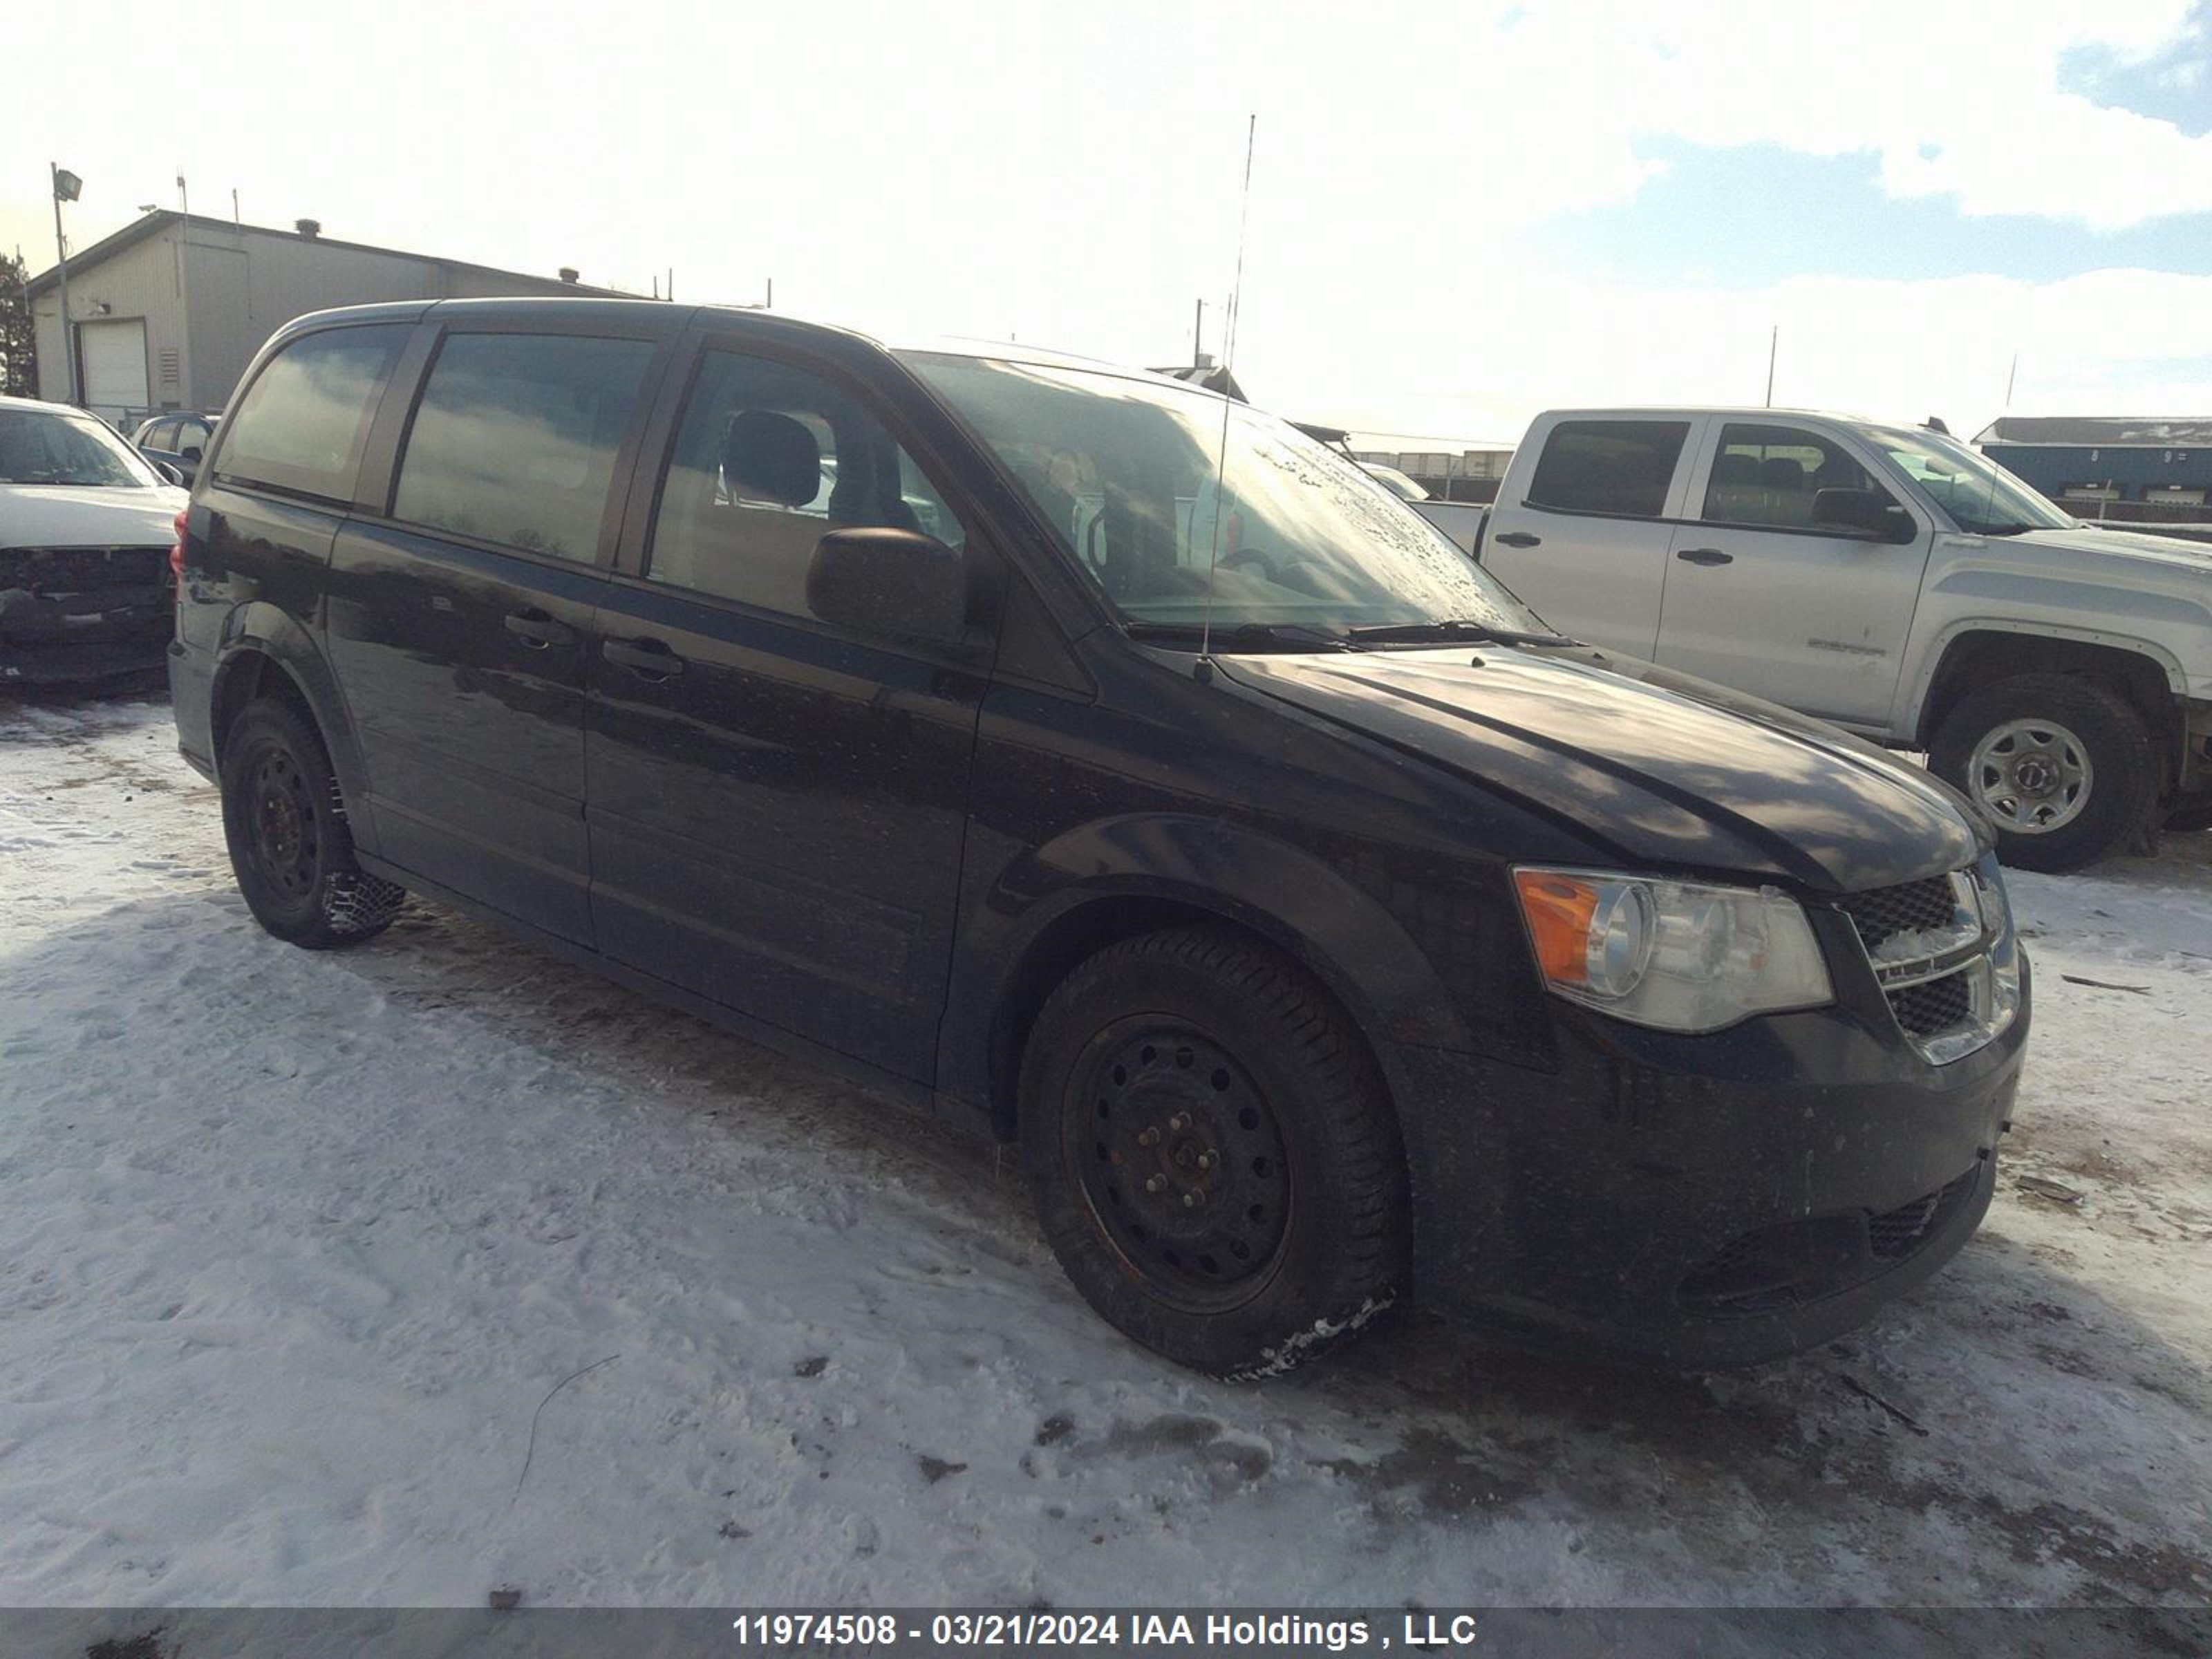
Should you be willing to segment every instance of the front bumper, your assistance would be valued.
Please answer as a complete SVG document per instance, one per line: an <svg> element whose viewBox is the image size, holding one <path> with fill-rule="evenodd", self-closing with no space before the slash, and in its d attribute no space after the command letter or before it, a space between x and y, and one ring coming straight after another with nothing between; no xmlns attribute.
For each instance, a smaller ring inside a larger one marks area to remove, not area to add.
<svg viewBox="0 0 2212 1659"><path fill-rule="evenodd" d="M168 643L174 632L174 605L166 586L136 585L51 597L18 587L0 590L0 684L88 683L161 671Z"/></svg>
<svg viewBox="0 0 2212 1659"><path fill-rule="evenodd" d="M2028 975L2023 964L2021 1012L2008 1029L1975 1054L1931 1067L1874 1018L1841 1006L1760 1019L1711 1036L1687 1037L1630 1027L1559 1005L1559 1069L1549 1073L1436 1050L1398 1050L1415 1212L1415 1297L1447 1315L1499 1316L1565 1336L1578 1347L1622 1352L1687 1367L1745 1364L1798 1352L1863 1322L1881 1304L1928 1278L1961 1249L1987 1210L2030 1024Z"/></svg>

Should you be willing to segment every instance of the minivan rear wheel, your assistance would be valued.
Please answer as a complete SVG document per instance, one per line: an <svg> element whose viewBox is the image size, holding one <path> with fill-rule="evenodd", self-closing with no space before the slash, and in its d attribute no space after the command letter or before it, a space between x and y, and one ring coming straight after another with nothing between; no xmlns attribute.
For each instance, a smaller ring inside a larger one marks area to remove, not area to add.
<svg viewBox="0 0 2212 1659"><path fill-rule="evenodd" d="M284 702L263 697L241 710L226 738L219 769L225 834L234 875L250 911L264 931L309 950L356 945L384 931L406 896L404 889L359 869L338 786L319 734L295 708Z"/></svg>
<svg viewBox="0 0 2212 1659"><path fill-rule="evenodd" d="M1376 1066L1348 1018L1318 982L1272 950L1224 928L1167 929L1112 946L1079 966L1048 1000L1031 1030L1022 1072L1023 1157L1042 1224L1061 1267L1094 1309L1124 1334L1168 1358L1218 1377L1242 1378L1285 1371L1350 1336L1393 1304L1403 1287L1408 1237L1404 1154L1394 1113Z"/></svg>
<svg viewBox="0 0 2212 1659"><path fill-rule="evenodd" d="M2124 697L2100 681L2072 675L2029 673L1995 682L1963 696L1943 717L1930 744L1929 768L1980 805L1997 828L1999 858L2009 866L2048 872L2075 871L2144 833L2160 781L2157 757L2143 721Z"/></svg>

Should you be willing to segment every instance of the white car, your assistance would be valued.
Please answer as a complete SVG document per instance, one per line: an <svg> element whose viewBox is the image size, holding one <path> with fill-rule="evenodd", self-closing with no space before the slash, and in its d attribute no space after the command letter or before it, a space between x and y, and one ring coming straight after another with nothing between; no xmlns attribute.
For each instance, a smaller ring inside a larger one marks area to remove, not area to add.
<svg viewBox="0 0 2212 1659"><path fill-rule="evenodd" d="M161 668L174 627L170 551L176 540L175 520L189 497L101 422L74 406L0 397L0 684L104 679Z"/></svg>

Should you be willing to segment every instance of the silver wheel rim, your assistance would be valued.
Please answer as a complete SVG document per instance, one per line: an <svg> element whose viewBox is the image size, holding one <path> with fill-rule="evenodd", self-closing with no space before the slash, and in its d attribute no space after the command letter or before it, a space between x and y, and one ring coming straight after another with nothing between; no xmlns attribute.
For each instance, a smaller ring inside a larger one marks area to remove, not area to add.
<svg viewBox="0 0 2212 1659"><path fill-rule="evenodd" d="M2078 818L2088 802L2094 784L2094 769L2087 746L2072 730L2048 720L2024 719L2006 722L1988 732L1973 750L1966 775L1976 797L2006 832L2020 835L2044 835L2060 830Z"/></svg>

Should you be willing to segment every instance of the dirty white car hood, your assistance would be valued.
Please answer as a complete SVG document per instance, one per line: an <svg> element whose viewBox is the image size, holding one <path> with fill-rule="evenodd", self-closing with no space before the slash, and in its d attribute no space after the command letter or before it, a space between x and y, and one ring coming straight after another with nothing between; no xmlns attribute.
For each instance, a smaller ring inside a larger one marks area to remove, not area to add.
<svg viewBox="0 0 2212 1659"><path fill-rule="evenodd" d="M174 540L173 517L189 501L187 491L172 487L109 487L0 484L0 547L167 546Z"/></svg>

